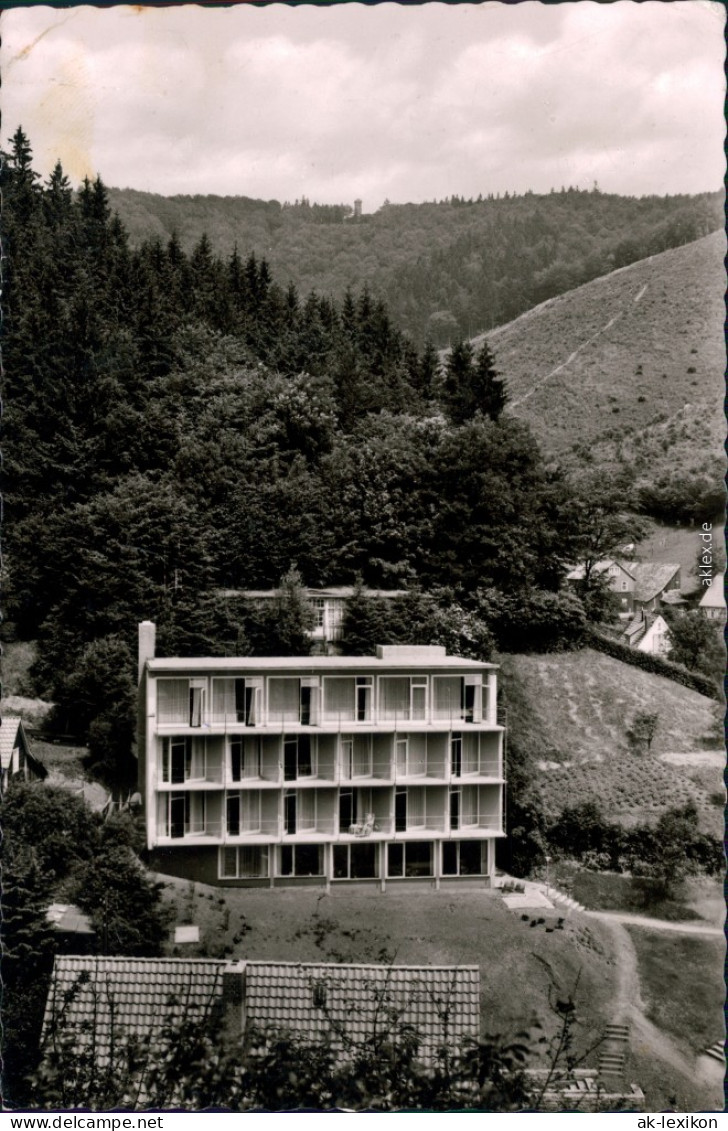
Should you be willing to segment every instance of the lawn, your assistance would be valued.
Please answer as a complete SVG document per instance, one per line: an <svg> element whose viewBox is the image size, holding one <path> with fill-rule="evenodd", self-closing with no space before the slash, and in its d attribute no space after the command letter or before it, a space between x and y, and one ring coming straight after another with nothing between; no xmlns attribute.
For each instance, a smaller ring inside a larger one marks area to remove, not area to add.
<svg viewBox="0 0 728 1131"><path fill-rule="evenodd" d="M658 895L654 883L648 880L633 881L629 876L613 873L599 873L584 871L575 871L571 878L570 891L574 898L588 909L642 914L672 921L700 920L705 918L719 926L723 917L716 918L716 910L721 901L721 883L703 878L686 881L679 895L669 899Z"/></svg>
<svg viewBox="0 0 728 1131"><path fill-rule="evenodd" d="M725 995L723 969L725 946L721 939L683 936L670 932L661 933L640 927L628 926L636 952L642 997L647 1015L652 1022L697 1055L724 1035L723 1006Z"/></svg>
<svg viewBox="0 0 728 1131"><path fill-rule="evenodd" d="M214 956L287 961L394 962L398 964L477 964L481 971L481 1010L483 1030L492 1033L512 1033L539 1020L547 1033L554 1033L557 1021L548 1001L567 997L577 984L577 1009L583 1020L578 1038L583 1049L593 1043L611 1017L615 973L609 947L609 935L599 923L566 920L563 929L555 929L557 916L531 927L532 917L509 911L498 894L482 889L435 891L428 888L397 889L381 893L373 888L335 889L328 895L316 888L267 890L217 889L183 881L167 880L166 894L176 907L178 922L196 922L201 928L201 948ZM201 953L194 947L178 948L174 953Z"/></svg>

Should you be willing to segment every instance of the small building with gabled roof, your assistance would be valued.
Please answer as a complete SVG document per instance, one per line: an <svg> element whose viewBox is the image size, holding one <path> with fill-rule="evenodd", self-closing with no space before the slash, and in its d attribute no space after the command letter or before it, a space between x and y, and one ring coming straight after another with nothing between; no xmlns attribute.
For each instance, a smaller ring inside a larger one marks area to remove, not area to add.
<svg viewBox="0 0 728 1131"><path fill-rule="evenodd" d="M709 586L700 601L698 606L702 615L707 619L723 625L726 621L726 611L725 582L723 574L719 573L714 576Z"/></svg>
<svg viewBox="0 0 728 1131"><path fill-rule="evenodd" d="M0 762L1 772L0 787L3 793L11 780L44 780L47 776L47 769L31 752L21 717L5 715L0 721Z"/></svg>

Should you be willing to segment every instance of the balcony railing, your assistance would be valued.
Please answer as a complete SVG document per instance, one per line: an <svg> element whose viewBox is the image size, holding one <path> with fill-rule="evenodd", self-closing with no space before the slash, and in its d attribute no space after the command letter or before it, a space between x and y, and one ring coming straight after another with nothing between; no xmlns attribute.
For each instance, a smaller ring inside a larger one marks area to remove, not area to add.
<svg viewBox="0 0 728 1131"><path fill-rule="evenodd" d="M275 788L289 787L293 785L323 788L328 786L396 783L421 784L450 782L465 783L480 778L502 778L503 764L499 758L481 758L478 764L465 764L456 769L447 761L426 763L414 762L397 766L394 757L390 760L379 759L353 766L346 761L344 765L320 764L308 773L298 773L292 778L285 777L283 761L277 767L269 766L260 774L248 772L235 779L229 767L223 772L218 770L203 777L189 777L181 781L172 781L170 777L163 778L160 766L157 775L157 789L192 791L207 787L234 790L238 789Z"/></svg>
<svg viewBox="0 0 728 1131"><path fill-rule="evenodd" d="M229 732L240 733L258 728L273 730L302 727L355 731L380 724L395 727L413 727L448 724L456 729L471 724L505 726L505 714L500 707L496 712L489 708L481 712L466 708L443 706L433 704L423 711L383 707L371 708L363 719L355 710L345 711L317 710L310 712L294 708L281 711L261 710L254 715L242 720L237 714L211 709L193 723L188 712L184 711L172 716L168 711L163 719L157 718L156 727L161 732L184 728L199 732L207 726L224 729Z"/></svg>

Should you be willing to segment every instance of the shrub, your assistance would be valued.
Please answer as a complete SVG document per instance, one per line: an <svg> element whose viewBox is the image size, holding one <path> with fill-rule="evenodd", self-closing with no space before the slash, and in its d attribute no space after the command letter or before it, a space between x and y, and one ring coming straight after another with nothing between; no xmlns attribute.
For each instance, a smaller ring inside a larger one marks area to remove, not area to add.
<svg viewBox="0 0 728 1131"><path fill-rule="evenodd" d="M704 676L687 670L681 666L653 655L632 648L613 639L594 629L589 629L587 633L589 645L596 650L649 672L663 676L711 698L715 699L719 698L719 689L716 683Z"/></svg>

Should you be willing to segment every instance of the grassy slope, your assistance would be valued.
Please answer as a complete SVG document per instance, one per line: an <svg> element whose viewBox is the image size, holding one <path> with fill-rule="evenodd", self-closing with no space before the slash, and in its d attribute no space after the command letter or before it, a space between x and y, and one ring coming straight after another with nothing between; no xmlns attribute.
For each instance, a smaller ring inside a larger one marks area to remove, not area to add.
<svg viewBox="0 0 728 1131"><path fill-rule="evenodd" d="M427 887L391 888L383 895L368 885L359 888L335 889L327 896L318 888L276 890L273 899L269 890L226 889L223 894L201 886L168 881L167 892L178 908L178 921L200 923L202 941L219 953L229 946L236 958L300 961L394 962L401 964L476 964L481 968L481 1013L484 1032L512 1034L539 1019L550 1034L556 1022L549 1006L549 992L563 997L573 990L580 972L577 998L584 1021L581 1034L582 1047L586 1050L609 1020L614 988L614 969L610 960L609 937L598 922L567 921L563 930L546 931L557 919L532 927L517 914L508 910L498 894L482 889L434 891ZM251 929L240 937L241 915Z"/></svg>
<svg viewBox="0 0 728 1131"><path fill-rule="evenodd" d="M694 1054L698 1054L723 1036L722 1004L725 992L722 969L726 945L719 939L692 937L628 926L637 955L641 992L650 1019L659 1027L690 1048Z"/></svg>
<svg viewBox="0 0 728 1131"><path fill-rule="evenodd" d="M551 655L510 655L501 657L510 741L535 765L541 762L560 764L538 771L538 785L548 809L555 813L563 806L589 799L599 800L608 815L628 823L657 816L665 808L694 798L706 829L719 836L722 829L722 805L717 805L723 781L719 772L666 763L659 758L662 753L698 751L717 744L718 739L709 737L714 726L714 706L711 700L662 677L621 663L609 656L587 649L576 652ZM647 708L659 714L659 726L650 755L631 753L625 733L635 713Z"/></svg>
<svg viewBox="0 0 728 1131"><path fill-rule="evenodd" d="M604 439L606 430L615 428L617 437L645 432L644 459L674 465L676 440L681 437L681 456L697 456L699 465L725 434L722 407L725 350L723 342L724 235L717 233L690 244L641 261L546 302L487 335L501 372L507 377L514 415L526 420L548 449L563 451L576 443L588 444ZM599 453L600 462L615 451L615 444ZM673 416L676 422L670 439L669 424Z"/></svg>

